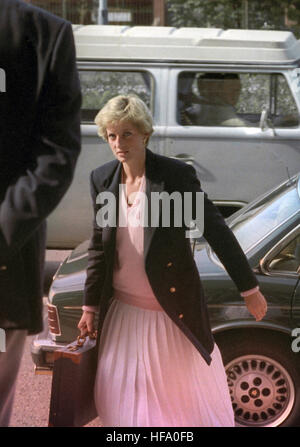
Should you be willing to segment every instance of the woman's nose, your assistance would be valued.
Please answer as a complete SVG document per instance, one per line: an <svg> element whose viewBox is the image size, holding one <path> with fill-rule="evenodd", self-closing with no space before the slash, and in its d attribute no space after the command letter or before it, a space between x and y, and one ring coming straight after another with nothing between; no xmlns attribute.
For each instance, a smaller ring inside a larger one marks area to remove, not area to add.
<svg viewBox="0 0 300 447"><path fill-rule="evenodd" d="M115 143L115 144L117 148L121 148L123 143L123 139L119 136L116 136Z"/></svg>

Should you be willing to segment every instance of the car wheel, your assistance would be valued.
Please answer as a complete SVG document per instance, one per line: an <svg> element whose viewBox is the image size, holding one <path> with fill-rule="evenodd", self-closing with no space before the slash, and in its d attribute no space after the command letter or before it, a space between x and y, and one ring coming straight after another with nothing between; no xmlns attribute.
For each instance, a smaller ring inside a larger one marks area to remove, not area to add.
<svg viewBox="0 0 300 447"><path fill-rule="evenodd" d="M268 336L263 332L250 332L239 334L219 336L216 340L222 354L224 366L226 371L228 384L237 426L267 427L265 426L299 426L300 402L300 385L299 362L296 354L292 352L290 339L277 336Z"/></svg>

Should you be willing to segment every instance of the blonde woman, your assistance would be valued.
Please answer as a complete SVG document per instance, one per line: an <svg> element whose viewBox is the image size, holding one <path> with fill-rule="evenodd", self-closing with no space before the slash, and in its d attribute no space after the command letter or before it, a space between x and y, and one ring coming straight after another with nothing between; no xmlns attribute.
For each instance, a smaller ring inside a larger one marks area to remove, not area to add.
<svg viewBox="0 0 300 447"><path fill-rule="evenodd" d="M135 96L119 96L110 100L98 114L95 121L99 129L99 135L107 141L116 159L94 170L91 174L91 191L95 214L94 227L90 244L83 314L78 326L83 335L94 330L95 312L99 310L99 357L95 388L96 405L104 426L153 426L157 427L234 426L234 419L225 372L220 353L212 337L207 309L199 275L192 253L184 224L179 227L173 224L174 208L170 208L170 226L163 226L160 214L157 226L146 225L143 217L151 212L152 193L168 193L179 192L184 198L184 192L190 192L193 197L202 190L193 168L181 162L152 153L146 146L153 131L151 114L144 103ZM248 262L233 234L214 205L205 194L204 203L204 236L220 258L240 292L244 294L247 308L257 320L264 317L267 306ZM98 225L97 218L102 206L100 198L103 193L111 193L116 198L115 225ZM125 217L126 225L120 225L120 219ZM132 225L132 221L139 221L140 225Z"/></svg>

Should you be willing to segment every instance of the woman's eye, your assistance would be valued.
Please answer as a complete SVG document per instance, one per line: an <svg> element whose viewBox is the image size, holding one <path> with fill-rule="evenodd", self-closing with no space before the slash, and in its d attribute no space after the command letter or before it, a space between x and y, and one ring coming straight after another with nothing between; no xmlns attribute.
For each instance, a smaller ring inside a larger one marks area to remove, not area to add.
<svg viewBox="0 0 300 447"><path fill-rule="evenodd" d="M133 135L130 133L132 132L125 132L124 135L126 137Z"/></svg>

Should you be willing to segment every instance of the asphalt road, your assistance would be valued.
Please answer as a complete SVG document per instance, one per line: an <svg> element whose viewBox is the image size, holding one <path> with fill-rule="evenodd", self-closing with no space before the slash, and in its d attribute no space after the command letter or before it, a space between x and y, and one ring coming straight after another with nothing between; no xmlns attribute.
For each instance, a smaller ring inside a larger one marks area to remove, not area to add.
<svg viewBox="0 0 300 447"><path fill-rule="evenodd" d="M27 339L18 378L14 406L10 425L13 427L48 427L49 404L50 402L52 375L35 375L34 370L34 366L31 358L30 349L31 341L33 337L29 336ZM46 294L52 277L60 263L60 261L69 253L65 251L56 251L52 250L47 252L46 257L46 273L45 292ZM102 426L98 418L87 425L90 426Z"/></svg>

